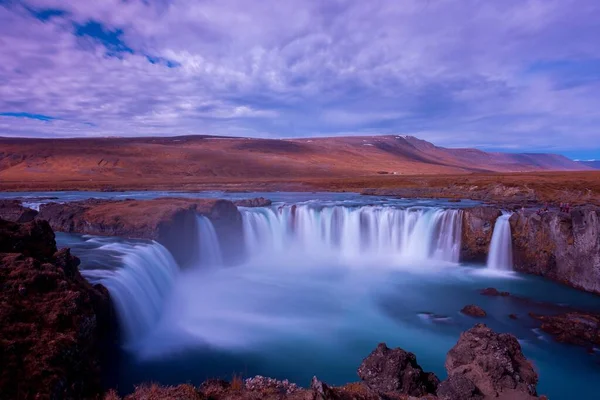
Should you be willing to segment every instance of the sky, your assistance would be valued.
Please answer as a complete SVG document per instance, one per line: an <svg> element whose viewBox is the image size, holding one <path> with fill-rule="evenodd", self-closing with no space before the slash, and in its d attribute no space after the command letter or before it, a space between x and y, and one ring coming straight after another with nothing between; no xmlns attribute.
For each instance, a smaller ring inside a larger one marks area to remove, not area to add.
<svg viewBox="0 0 600 400"><path fill-rule="evenodd" d="M555 152L582 159L600 158L600 0L96 0L0 0L0 136L45 137L135 136L202 134L280 138L321 136L395 134L412 135L446 147L475 147L487 150L518 152Z"/></svg>

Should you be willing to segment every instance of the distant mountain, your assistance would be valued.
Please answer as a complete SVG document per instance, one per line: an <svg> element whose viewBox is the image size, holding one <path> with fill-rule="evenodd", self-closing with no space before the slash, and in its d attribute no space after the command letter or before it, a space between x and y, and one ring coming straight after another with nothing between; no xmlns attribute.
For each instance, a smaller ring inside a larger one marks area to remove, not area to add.
<svg viewBox="0 0 600 400"><path fill-rule="evenodd" d="M577 160L577 162L581 164L590 168L600 170L600 160Z"/></svg>
<svg viewBox="0 0 600 400"><path fill-rule="evenodd" d="M383 175L456 174L478 172L563 171L589 170L593 167L553 154L520 154L489 152L469 148L455 149L440 147L412 136L391 136L339 137L288 139L267 139L202 136L182 136L176 137L108 138L46 139L0 138L0 182L10 182L24 188L28 182L46 182L59 188L65 182L94 182L100 183L130 182L142 185L145 180L170 183L235 182L266 180L288 181L315 178L331 179Z"/></svg>

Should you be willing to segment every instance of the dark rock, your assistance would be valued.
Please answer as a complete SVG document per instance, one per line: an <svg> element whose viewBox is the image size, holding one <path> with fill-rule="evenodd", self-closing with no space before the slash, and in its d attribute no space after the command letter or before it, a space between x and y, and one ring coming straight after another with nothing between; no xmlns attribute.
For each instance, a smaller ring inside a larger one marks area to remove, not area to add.
<svg viewBox="0 0 600 400"><path fill-rule="evenodd" d="M488 288L481 290L480 294L488 296L500 296L505 297L510 295L510 293L509 292L501 291L496 290L498 289L493 288L489 287L491 288Z"/></svg>
<svg viewBox="0 0 600 400"><path fill-rule="evenodd" d="M594 345L600 345L600 315L596 315L580 312L570 312L563 314L546 316L529 313L531 317L542 322L540 329L553 336L556 341L587 347Z"/></svg>
<svg viewBox="0 0 600 400"><path fill-rule="evenodd" d="M463 380L455 380L462 376L471 381L485 397L522 398L535 398L538 377L531 364L524 356L516 338L510 334L497 334L483 324L478 324L467 331L462 333L457 343L448 353L445 364L450 382L446 385L440 385L449 394L452 388L468 389L469 385Z"/></svg>
<svg viewBox="0 0 600 400"><path fill-rule="evenodd" d="M232 202L225 200L205 199L161 198L152 200L100 200L96 199L67 203L49 203L41 206L38 219L47 219L54 230L58 231L94 235L157 240L171 252L179 265L184 267L198 260L198 232L196 219L198 214L209 217L221 242L225 262L232 264L238 262L244 254L242 220L240 212Z"/></svg>
<svg viewBox="0 0 600 400"><path fill-rule="evenodd" d="M0 315L0 392L3 398L25 399L34 398L63 399L96 398L102 391L99 369L100 363L100 343L103 339L100 334L98 305L93 298L104 296L88 284L78 273L68 275L66 271L76 267L69 265L67 269L57 265L50 260L43 261L19 254L0 253ZM110 302L107 297L102 300L105 307L109 307Z"/></svg>
<svg viewBox="0 0 600 400"><path fill-rule="evenodd" d="M54 233L46 221L33 221L21 224L7 221L0 219L0 253L20 253L26 256L44 260L50 259L56 251L56 245Z"/></svg>
<svg viewBox="0 0 600 400"><path fill-rule="evenodd" d="M519 319L518 318L515 314L509 314L509 318L515 320Z"/></svg>
<svg viewBox="0 0 600 400"><path fill-rule="evenodd" d="M464 375L456 374L441 382L437 391L437 395L440 400L470 400L483 399L483 395L474 383Z"/></svg>
<svg viewBox="0 0 600 400"><path fill-rule="evenodd" d="M381 343L377 347L368 357L364 359L358 370L358 374L362 381L372 390L385 393L388 392L397 392L414 396L421 396L430 393L435 393L439 380L433 373L428 373L424 372L417 362L416 357L413 353L407 352L399 348L393 349L389 349L385 343Z"/></svg>
<svg viewBox="0 0 600 400"><path fill-rule="evenodd" d="M511 228L513 239L514 269L520 272L539 275L576 288L600 294L600 208L593 206L582 206L572 209L570 213L563 213L553 210L539 215L535 212L514 213L510 219Z"/></svg>
<svg viewBox="0 0 600 400"><path fill-rule="evenodd" d="M460 313L474 317L484 317L488 314L482 308L476 305L468 305L462 308Z"/></svg>
<svg viewBox="0 0 600 400"><path fill-rule="evenodd" d="M260 198L245 199L234 201L234 204L239 207L265 207L270 206L272 205L272 201L268 199L262 197L258 197Z"/></svg>
<svg viewBox="0 0 600 400"><path fill-rule="evenodd" d="M35 218L38 213L37 211L27 207L22 206L21 202L17 200L0 200L0 218L8 221L22 223L31 221Z"/></svg>
<svg viewBox="0 0 600 400"><path fill-rule="evenodd" d="M316 400L330 400L338 398L334 392L329 386L322 382L314 375L311 382L311 388L313 392L313 398Z"/></svg>
<svg viewBox="0 0 600 400"><path fill-rule="evenodd" d="M463 212L461 249L460 260L464 262L479 262L483 263L486 261L493 232L493 227L497 218L502 215L501 211L497 208L484 206L465 209Z"/></svg>

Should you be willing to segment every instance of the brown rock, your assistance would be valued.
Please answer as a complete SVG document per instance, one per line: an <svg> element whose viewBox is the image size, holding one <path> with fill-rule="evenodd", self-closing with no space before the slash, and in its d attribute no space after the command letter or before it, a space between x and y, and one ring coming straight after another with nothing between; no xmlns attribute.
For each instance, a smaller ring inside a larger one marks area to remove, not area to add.
<svg viewBox="0 0 600 400"><path fill-rule="evenodd" d="M514 269L521 272L542 276L570 286L591 292L600 293L600 208L593 206L583 206L572 209L570 213L561 213L556 209L540 215L534 212L516 213L510 218L511 229L513 237Z"/></svg>
<svg viewBox="0 0 600 400"><path fill-rule="evenodd" d="M484 317L488 314L483 309L476 305L468 305L462 308L461 311L462 313L473 317Z"/></svg>
<svg viewBox="0 0 600 400"><path fill-rule="evenodd" d="M44 260L50 259L56 251L56 245L54 233L46 221L33 221L21 224L7 221L0 219L0 253L21 253L25 255Z"/></svg>
<svg viewBox="0 0 600 400"><path fill-rule="evenodd" d="M592 345L600 345L600 315L596 315L580 312L570 312L565 314L546 316L529 313L530 316L542 322L541 329L553 336L555 340L565 343L588 347Z"/></svg>
<svg viewBox="0 0 600 400"><path fill-rule="evenodd" d="M492 236L494 224L497 218L502 215L501 211L497 208L481 206L467 209L463 211L462 234L461 251L460 260L466 262L479 262L483 263L486 261Z"/></svg>
<svg viewBox="0 0 600 400"><path fill-rule="evenodd" d="M180 265L185 266L197 259L198 243L199 239L196 218L198 214L206 216L211 220L220 239L225 261L231 263L237 262L243 254L243 235L241 214L233 203L227 200L203 199L162 198L151 200L131 200L115 201L94 199L63 204L51 203L41 206L38 219L47 219L54 230L84 234L157 240L169 250Z"/></svg>
<svg viewBox="0 0 600 400"><path fill-rule="evenodd" d="M467 331L462 333L457 343L448 353L445 365L451 382L440 386L445 393L453 393L452 388L466 390L471 386L459 376L470 380L485 397L520 398L535 398L538 377L531 364L523 355L517 339L512 334L497 334L483 324L478 324Z"/></svg>
<svg viewBox="0 0 600 400"><path fill-rule="evenodd" d="M25 399L34 398L74 399L79 398L95 398L101 391L99 366L102 331L98 324L108 312L98 307L110 308L108 297L90 286L77 271L75 257L72 258L69 265L60 266L50 260L43 261L18 254L0 253L0 351L0 392L3 398Z"/></svg>
<svg viewBox="0 0 600 400"><path fill-rule="evenodd" d="M9 221L22 223L31 221L35 218L38 213L37 211L26 207L22 206L21 202L17 200L0 200L0 218Z"/></svg>
<svg viewBox="0 0 600 400"><path fill-rule="evenodd" d="M457 374L452 376L440 383L437 392L437 396L442 400L470 400L483 399L483 395L474 383L464 375Z"/></svg>
<svg viewBox="0 0 600 400"><path fill-rule="evenodd" d="M263 197L258 197L260 198L245 199L234 201L234 204L239 207L265 207L270 206L272 205L272 201Z"/></svg>
<svg viewBox="0 0 600 400"><path fill-rule="evenodd" d="M480 294L488 296L500 296L505 297L510 295L510 293L509 292L501 291L496 290L498 289L492 288L491 287L489 288L483 289L480 293Z"/></svg>
<svg viewBox="0 0 600 400"><path fill-rule="evenodd" d="M396 392L413 396L421 396L430 393L435 393L439 380L433 373L428 373L424 372L417 362L416 357L413 353L407 352L399 348L393 349L389 349L385 343L380 343L377 347L368 357L364 359L358 370L358 374L362 381L371 389L378 392Z"/></svg>

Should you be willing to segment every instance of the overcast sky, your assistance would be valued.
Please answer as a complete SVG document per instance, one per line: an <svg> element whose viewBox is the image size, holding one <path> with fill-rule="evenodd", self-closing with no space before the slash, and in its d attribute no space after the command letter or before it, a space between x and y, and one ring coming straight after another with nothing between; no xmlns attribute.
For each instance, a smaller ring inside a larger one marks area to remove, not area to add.
<svg viewBox="0 0 600 400"><path fill-rule="evenodd" d="M600 158L600 0L219 0L209 1L187 0L0 0L0 136L33 136L40 137L210 134L265 137L286 137L391 134L408 134L449 147L476 147L489 150L559 152L577 158Z"/></svg>

